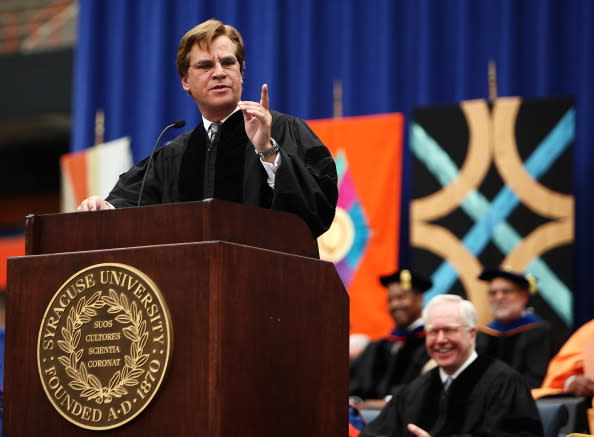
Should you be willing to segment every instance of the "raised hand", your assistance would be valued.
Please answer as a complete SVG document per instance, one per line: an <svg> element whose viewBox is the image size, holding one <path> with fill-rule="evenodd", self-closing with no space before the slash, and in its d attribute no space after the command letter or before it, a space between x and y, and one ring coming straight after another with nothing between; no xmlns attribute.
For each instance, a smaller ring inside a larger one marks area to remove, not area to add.
<svg viewBox="0 0 594 437"><path fill-rule="evenodd" d="M244 118L246 134L255 148L259 152L264 152L272 147L270 142L271 134L272 117L269 111L269 106L268 85L265 83L262 87L260 102L240 101L239 106L243 114Z"/></svg>

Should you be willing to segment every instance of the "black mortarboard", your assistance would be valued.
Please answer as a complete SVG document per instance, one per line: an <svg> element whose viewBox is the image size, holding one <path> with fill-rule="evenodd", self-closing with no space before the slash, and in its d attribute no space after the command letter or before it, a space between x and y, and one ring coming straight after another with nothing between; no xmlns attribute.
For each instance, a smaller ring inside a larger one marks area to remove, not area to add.
<svg viewBox="0 0 594 437"><path fill-rule="evenodd" d="M395 282L399 283L403 289L412 289L419 292L423 292L432 287L432 281L418 274L407 269L403 269L389 275L380 276L379 280L382 285L387 288L390 284Z"/></svg>
<svg viewBox="0 0 594 437"><path fill-rule="evenodd" d="M478 279L486 281L490 281L496 278L503 278L511 281L515 283L522 288L531 292L531 293L535 293L536 289L536 283L535 279L532 275L528 274L525 275L505 268L494 268L492 269L485 269L478 277Z"/></svg>

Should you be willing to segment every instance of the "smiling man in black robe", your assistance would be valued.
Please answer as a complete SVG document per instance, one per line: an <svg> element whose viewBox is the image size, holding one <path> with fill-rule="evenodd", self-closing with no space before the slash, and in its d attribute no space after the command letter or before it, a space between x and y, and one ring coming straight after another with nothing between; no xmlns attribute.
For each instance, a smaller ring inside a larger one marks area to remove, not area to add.
<svg viewBox="0 0 594 437"><path fill-rule="evenodd" d="M360 436L384 436L401 437L413 435L419 437L446 437L464 436L503 437L510 436L539 437L544 434L536 405L521 375L503 362L477 355L475 350L476 326L476 312L472 303L454 295L440 295L433 298L424 310L424 318L427 335L426 346L428 353L436 362L438 366L402 388L381 412L377 419L366 426Z"/></svg>
<svg viewBox="0 0 594 437"><path fill-rule="evenodd" d="M307 224L315 238L328 229L333 220L337 199L337 176L334 161L328 150L303 120L269 110L268 85L263 85L259 102L241 101L244 67L244 51L242 37L236 29L217 20L208 20L187 32L179 43L176 63L182 86L196 103L203 117L202 121L193 131L181 135L155 153L151 165L147 170L149 159L144 160L122 175L106 200L94 195L82 202L78 209L82 211L136 206L145 174L146 181L142 195L142 204L172 203L214 198L298 214Z"/></svg>

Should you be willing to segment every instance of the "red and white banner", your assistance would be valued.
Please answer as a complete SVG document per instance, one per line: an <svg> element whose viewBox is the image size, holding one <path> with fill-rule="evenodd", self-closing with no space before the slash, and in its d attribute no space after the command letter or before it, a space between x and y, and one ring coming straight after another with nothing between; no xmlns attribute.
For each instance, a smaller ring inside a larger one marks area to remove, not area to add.
<svg viewBox="0 0 594 437"><path fill-rule="evenodd" d="M128 137L124 137L77 152L66 154L61 157L62 183L61 208L62 212L69 212L74 211L80 202L91 195L96 195L105 198L116 183L118 176L129 169L133 163L130 148L130 142Z"/></svg>

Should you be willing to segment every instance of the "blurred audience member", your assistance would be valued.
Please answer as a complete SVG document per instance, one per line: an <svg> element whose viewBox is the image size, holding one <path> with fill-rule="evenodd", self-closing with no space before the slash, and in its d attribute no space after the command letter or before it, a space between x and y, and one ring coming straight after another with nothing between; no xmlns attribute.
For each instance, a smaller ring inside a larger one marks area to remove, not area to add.
<svg viewBox="0 0 594 437"><path fill-rule="evenodd" d="M431 281L416 273L404 269L380 278L380 282L387 290L388 309L397 327L386 337L368 344L360 356L351 363L349 392L352 397L357 397L361 407L368 408L382 408L396 387L409 382L420 374L429 359L424 348L425 333L422 321L423 293L431 287Z"/></svg>
<svg viewBox="0 0 594 437"><path fill-rule="evenodd" d="M553 340L551 324L536 314L527 310L529 295L536 292L536 286L534 278L530 276L504 269L487 269L482 272L478 279L489 282L488 295L489 306L494 318L487 326L480 327L477 337L477 351L505 362L522 374L530 388L535 388L540 386L545 375L547 366L556 351Z"/></svg>

